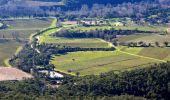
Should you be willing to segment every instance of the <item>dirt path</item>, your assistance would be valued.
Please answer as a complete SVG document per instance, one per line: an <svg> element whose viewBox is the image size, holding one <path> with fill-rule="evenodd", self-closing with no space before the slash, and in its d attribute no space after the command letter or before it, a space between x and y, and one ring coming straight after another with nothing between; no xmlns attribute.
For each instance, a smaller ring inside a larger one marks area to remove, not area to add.
<svg viewBox="0 0 170 100"><path fill-rule="evenodd" d="M128 54L129 55L136 56L142 58L153 60L155 60L161 62L167 62L164 60L162 60L150 57L143 56L139 55L126 52L122 51L118 49L116 50L122 53Z"/></svg>
<svg viewBox="0 0 170 100"><path fill-rule="evenodd" d="M108 45L113 47L119 52L130 55L142 58L153 60L161 62L168 62L166 60L162 60L150 57L143 56L131 53L123 51L118 48L111 43L109 41L108 43L110 44ZM103 41L107 42L108 41L102 40L102 39L100 40Z"/></svg>

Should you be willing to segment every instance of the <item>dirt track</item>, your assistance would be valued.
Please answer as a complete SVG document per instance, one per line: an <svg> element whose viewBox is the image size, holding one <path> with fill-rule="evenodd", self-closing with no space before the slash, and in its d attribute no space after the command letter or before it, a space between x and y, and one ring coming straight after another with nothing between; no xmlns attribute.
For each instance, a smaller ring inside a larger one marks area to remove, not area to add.
<svg viewBox="0 0 170 100"><path fill-rule="evenodd" d="M9 67L0 67L0 81L15 80L20 80L34 78L29 74L24 72L18 69Z"/></svg>

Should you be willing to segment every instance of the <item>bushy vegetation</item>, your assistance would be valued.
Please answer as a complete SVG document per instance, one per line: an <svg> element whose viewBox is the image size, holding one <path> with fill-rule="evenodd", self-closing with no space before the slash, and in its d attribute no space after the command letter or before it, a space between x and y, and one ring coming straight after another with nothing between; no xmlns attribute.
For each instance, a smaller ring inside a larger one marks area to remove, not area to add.
<svg viewBox="0 0 170 100"><path fill-rule="evenodd" d="M54 36L64 37L69 38L99 38L109 41L113 39L114 37L115 39L117 35L131 35L137 33L152 33L152 31L140 31L136 29L137 30L116 30L113 28L106 30L108 29L102 30L103 29L98 30L97 27L95 30L83 31L84 32L78 31L71 30L73 31L65 30L61 30L53 35Z"/></svg>
<svg viewBox="0 0 170 100"><path fill-rule="evenodd" d="M104 98L110 98L110 100L113 100L113 98L120 100L123 99L134 99L141 100L145 98L139 98L133 97L136 96L142 96L149 99L156 99L158 100L163 99L168 100L170 92L169 90L170 74L170 63L168 62L166 63L159 64L157 65L153 65L148 68L132 70L133 71L128 71L116 73L112 71L113 72L104 73L98 76L92 75L81 77L76 76L74 77L66 76L63 82L63 84L58 89L47 87L46 86L43 81L30 80L26 81L16 82L0 82L0 98L3 99L9 99L13 98L18 99L38 99L42 98L47 100L50 99L56 99L60 97L61 100L65 98L70 99L78 96L77 100L79 100L84 97L87 98L93 97ZM115 95L126 95L124 96L119 96L121 97ZM127 96L129 95L134 95L134 96ZM115 96L117 97L112 97Z"/></svg>
<svg viewBox="0 0 170 100"><path fill-rule="evenodd" d="M168 99L169 97L170 91L169 93L169 88L170 76L169 78L170 72L170 63L161 63L163 64L153 65L151 67L143 69L138 69L131 71L126 72L121 72L118 74L117 74L114 72L104 73L98 76L90 75L91 76L77 77L72 78L74 79L68 80L69 79L65 80L65 82L60 88L59 86L59 91L62 91L62 93L70 95L80 95L84 96L85 95L89 95L89 96L93 95L97 96L98 95L103 96L107 95L108 96L126 94L138 96L143 96L147 98L158 99Z"/></svg>

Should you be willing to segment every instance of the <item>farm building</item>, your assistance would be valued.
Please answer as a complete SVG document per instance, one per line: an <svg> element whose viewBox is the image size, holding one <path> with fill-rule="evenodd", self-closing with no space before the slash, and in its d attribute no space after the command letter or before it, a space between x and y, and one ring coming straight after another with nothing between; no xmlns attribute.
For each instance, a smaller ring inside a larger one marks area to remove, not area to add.
<svg viewBox="0 0 170 100"><path fill-rule="evenodd" d="M63 78L65 77L61 74L54 71L42 70L38 71L41 73L47 74L45 75L48 75L48 77L53 79L58 78Z"/></svg>
<svg viewBox="0 0 170 100"><path fill-rule="evenodd" d="M87 25L93 25L91 26L96 25L107 25L106 21L87 21L81 20L83 21L79 21L78 24Z"/></svg>
<svg viewBox="0 0 170 100"><path fill-rule="evenodd" d="M124 26L125 24L121 22L116 22L111 25L115 26Z"/></svg>

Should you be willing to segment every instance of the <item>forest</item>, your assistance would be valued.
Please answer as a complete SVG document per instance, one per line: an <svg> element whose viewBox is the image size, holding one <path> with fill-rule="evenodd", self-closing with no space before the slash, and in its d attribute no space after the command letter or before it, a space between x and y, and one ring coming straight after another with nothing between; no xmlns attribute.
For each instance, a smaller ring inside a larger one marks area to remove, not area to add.
<svg viewBox="0 0 170 100"><path fill-rule="evenodd" d="M169 79L170 71L170 64L168 61L167 63L163 63L155 65L153 65L147 68L143 68L130 71L120 72L110 71L112 72L102 73L102 74L98 76L94 75L90 75L82 77L76 76L68 76L64 78L63 83L58 89L54 89L50 87L46 87L44 84L44 81L36 79L34 80L28 80L17 82L18 81L8 82L1 82L0 85L0 98L3 99L11 99L9 98L21 99L25 98L30 99L37 99L46 98L46 100L54 99L59 98L62 100L65 98L70 97L70 96L75 99L77 96L80 100L79 95L81 98L86 97L90 98L91 96L94 100L94 97L107 98L101 100L108 100L107 97L110 97L110 99L129 99L144 100L144 98L150 99L154 99L158 100L163 99L168 100L170 91L170 77ZM145 97L143 98L138 98L140 97Z"/></svg>

